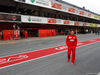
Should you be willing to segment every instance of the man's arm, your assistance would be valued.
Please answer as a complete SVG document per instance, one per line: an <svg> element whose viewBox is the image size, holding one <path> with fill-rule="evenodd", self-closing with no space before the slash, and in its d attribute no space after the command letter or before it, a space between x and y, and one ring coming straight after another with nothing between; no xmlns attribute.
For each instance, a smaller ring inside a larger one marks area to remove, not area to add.
<svg viewBox="0 0 100 75"><path fill-rule="evenodd" d="M76 47L77 45L77 35L76 37Z"/></svg>
<svg viewBox="0 0 100 75"><path fill-rule="evenodd" d="M69 37L70 36L67 36L66 40L66 44L68 47Z"/></svg>

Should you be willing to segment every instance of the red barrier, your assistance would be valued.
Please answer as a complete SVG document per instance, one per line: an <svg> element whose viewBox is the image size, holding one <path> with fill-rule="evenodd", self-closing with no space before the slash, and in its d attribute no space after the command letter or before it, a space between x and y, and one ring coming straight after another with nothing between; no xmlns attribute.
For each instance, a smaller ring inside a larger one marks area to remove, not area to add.
<svg viewBox="0 0 100 75"><path fill-rule="evenodd" d="M51 36L55 36L55 30L53 30L47 29L49 30L42 29L44 30L39 30L39 37L44 37Z"/></svg>
<svg viewBox="0 0 100 75"><path fill-rule="evenodd" d="M3 30L4 39L9 39L14 38L14 30Z"/></svg>

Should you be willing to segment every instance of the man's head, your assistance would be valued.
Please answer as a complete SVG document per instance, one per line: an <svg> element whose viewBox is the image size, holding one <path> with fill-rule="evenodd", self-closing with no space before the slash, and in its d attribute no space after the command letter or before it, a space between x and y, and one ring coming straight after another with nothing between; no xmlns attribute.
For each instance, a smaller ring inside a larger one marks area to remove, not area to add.
<svg viewBox="0 0 100 75"><path fill-rule="evenodd" d="M71 35L74 35L74 30L71 30Z"/></svg>

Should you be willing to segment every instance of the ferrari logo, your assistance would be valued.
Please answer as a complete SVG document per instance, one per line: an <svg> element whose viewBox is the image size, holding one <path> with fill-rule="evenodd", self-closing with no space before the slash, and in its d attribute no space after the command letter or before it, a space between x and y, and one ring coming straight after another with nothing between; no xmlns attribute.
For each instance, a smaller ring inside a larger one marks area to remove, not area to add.
<svg viewBox="0 0 100 75"><path fill-rule="evenodd" d="M74 39L76 38L74 37L73 37Z"/></svg>

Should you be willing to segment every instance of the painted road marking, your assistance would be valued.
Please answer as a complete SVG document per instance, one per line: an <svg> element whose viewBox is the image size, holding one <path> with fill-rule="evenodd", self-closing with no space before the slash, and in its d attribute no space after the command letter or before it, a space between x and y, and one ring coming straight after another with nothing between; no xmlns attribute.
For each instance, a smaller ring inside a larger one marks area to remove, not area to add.
<svg viewBox="0 0 100 75"><path fill-rule="evenodd" d="M26 55L18 55L20 56L11 57L3 59L0 59L0 64L2 64L15 61L25 59L29 57Z"/></svg>
<svg viewBox="0 0 100 75"><path fill-rule="evenodd" d="M66 46L61 46L63 47L56 47L55 50L61 50L69 48Z"/></svg>
<svg viewBox="0 0 100 75"><path fill-rule="evenodd" d="M0 60L0 68L3 68L8 66L15 65L19 63L20 63L31 60L40 58L48 56L59 53L66 51L67 49L66 45L62 45L64 46L59 46L51 48L40 50L35 51L31 52L24 53L10 56L5 57L1 57ZM77 47L79 47L87 45L100 41L100 38L96 38L98 39L92 39L96 41L90 41L90 40L79 42Z"/></svg>
<svg viewBox="0 0 100 75"><path fill-rule="evenodd" d="M76 45L82 45L84 43L79 43Z"/></svg>

